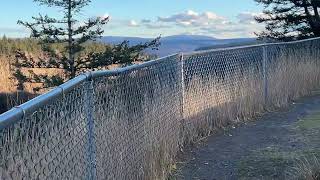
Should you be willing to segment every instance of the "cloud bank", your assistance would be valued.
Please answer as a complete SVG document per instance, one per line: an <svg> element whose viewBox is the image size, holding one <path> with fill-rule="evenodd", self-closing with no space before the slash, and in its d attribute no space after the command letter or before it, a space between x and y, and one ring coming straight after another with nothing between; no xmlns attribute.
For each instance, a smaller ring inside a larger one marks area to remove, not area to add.
<svg viewBox="0 0 320 180"><path fill-rule="evenodd" d="M191 10L186 10L188 11L181 12L166 16L160 16L148 19L143 19L119 20L113 27L123 28L137 35L144 36L153 36L157 34L167 35L180 34L191 34L208 35L213 36L219 38L229 38L250 37L254 37L254 32L259 32L263 29L263 25L257 23L254 19L254 17L262 13L248 12L243 12L239 13L233 17L225 17L209 11L203 12L198 12Z"/></svg>

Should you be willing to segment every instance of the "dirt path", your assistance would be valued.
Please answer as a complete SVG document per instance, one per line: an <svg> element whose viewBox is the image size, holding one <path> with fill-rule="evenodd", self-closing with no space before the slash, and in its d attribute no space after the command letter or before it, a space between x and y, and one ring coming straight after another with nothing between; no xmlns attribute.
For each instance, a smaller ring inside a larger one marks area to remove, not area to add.
<svg viewBox="0 0 320 180"><path fill-rule="evenodd" d="M177 163L177 169L172 179L218 179L281 179L288 178L288 174L296 162L296 158L315 156L320 157L320 95L315 96L302 99L292 104L287 108L279 112L268 113L255 121L219 133L199 143L194 147L188 149L181 157L181 162Z"/></svg>

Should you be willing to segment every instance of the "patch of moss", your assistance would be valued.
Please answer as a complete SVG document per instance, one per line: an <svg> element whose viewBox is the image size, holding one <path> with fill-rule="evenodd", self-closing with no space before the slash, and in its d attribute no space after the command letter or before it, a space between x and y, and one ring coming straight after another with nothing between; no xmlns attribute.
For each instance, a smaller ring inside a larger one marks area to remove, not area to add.
<svg viewBox="0 0 320 180"><path fill-rule="evenodd" d="M296 160L304 158L308 159L313 157L320 158L320 149L314 149L285 151L276 146L271 147L265 148L253 151L249 156L243 158L238 164L238 170L237 174L239 179L285 179L286 174L287 170L295 166Z"/></svg>
<svg viewBox="0 0 320 180"><path fill-rule="evenodd" d="M319 112L315 112L302 119L298 121L297 126L303 130L318 129L320 129L320 110Z"/></svg>
<svg viewBox="0 0 320 180"><path fill-rule="evenodd" d="M299 148L289 148L284 145L279 144L265 148L254 150L247 156L242 158L240 162L237 164L238 174L238 179L285 179L286 174L287 170L296 166L297 160L302 159L309 159L316 158L320 159L320 143L319 139L320 135L320 111L316 111L305 117L301 119L295 124L292 125L292 130L296 132L296 138L301 137L306 145Z"/></svg>
<svg viewBox="0 0 320 180"><path fill-rule="evenodd" d="M248 156L242 159L238 164L238 175L239 179L265 179L263 178L272 179L281 179L283 176L283 171L284 173L286 167L291 165L293 163L292 158L292 153L285 152L281 151L276 147L269 147L267 148L266 148L254 151Z"/></svg>
<svg viewBox="0 0 320 180"><path fill-rule="evenodd" d="M310 150L305 150L301 151L300 156L301 157L309 158L314 157L319 159L320 157L320 149L308 149Z"/></svg>

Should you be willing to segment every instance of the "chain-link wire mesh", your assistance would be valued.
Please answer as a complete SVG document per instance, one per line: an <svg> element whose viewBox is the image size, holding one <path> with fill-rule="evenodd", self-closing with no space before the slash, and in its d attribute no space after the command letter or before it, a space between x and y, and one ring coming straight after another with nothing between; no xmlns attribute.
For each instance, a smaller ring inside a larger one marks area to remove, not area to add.
<svg viewBox="0 0 320 180"><path fill-rule="evenodd" d="M54 91L60 93L51 93L43 95L0 116L0 179L164 179L172 168L171 164L175 158L176 154L185 144L207 135L220 128L252 118L270 108L279 107L298 97L309 94L315 89L320 88L320 39L314 39L300 42L253 46L197 52L170 56L142 64L118 70L94 72L87 74L78 81L68 82Z"/></svg>
<svg viewBox="0 0 320 180"><path fill-rule="evenodd" d="M311 94L313 90L320 88L320 44L319 39L311 39L311 40L289 43L283 43L215 50L186 54L184 64L184 102L183 106L184 126L183 134L185 142L193 141L202 136L208 135L215 130L244 120L253 118L267 109L275 108L283 106L299 97Z"/></svg>
<svg viewBox="0 0 320 180"><path fill-rule="evenodd" d="M59 97L52 102L38 109L30 115L25 117L17 122L2 130L0 134L1 141L0 156L0 179L86 179L89 165L88 164L89 161L87 153L88 141L87 115L86 111L87 107L86 91L88 84L86 82L77 86L70 92L63 97Z"/></svg>
<svg viewBox="0 0 320 180"><path fill-rule="evenodd" d="M184 101L185 135L186 141L191 141L197 137L207 135L213 130L236 122L247 117L253 112L260 111L263 106L263 46L254 46L245 48L219 50L203 52L198 52L185 55L184 72L184 81L185 85L184 94Z"/></svg>
<svg viewBox="0 0 320 180"><path fill-rule="evenodd" d="M156 64L139 69L125 72L116 75L105 77L100 77L94 80L94 100L95 130L97 150L96 152L97 162L97 179L145 179L161 177L165 177L162 167L168 166L177 151L179 129L178 124L181 119L181 92L181 63L178 56L171 56Z"/></svg>
<svg viewBox="0 0 320 180"><path fill-rule="evenodd" d="M320 82L320 43L318 39L309 40L295 43L278 44L272 45L266 47L267 75L267 79L268 105L273 106L280 107L299 97L303 96L308 95L314 90L319 88Z"/></svg>

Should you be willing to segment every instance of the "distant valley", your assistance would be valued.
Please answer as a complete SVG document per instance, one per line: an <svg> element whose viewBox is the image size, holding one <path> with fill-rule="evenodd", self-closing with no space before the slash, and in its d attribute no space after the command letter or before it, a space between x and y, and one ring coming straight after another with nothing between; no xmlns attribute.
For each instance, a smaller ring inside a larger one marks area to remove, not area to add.
<svg viewBox="0 0 320 180"><path fill-rule="evenodd" d="M253 38L247 38L225 39L219 39L212 37L208 36L194 35L176 35L172 36L162 37L160 41L161 45L158 50L148 50L148 53L155 54L160 57L176 53L183 52L188 52L198 50L218 48L225 47L242 45L255 44L257 43L257 40ZM128 40L130 45L134 45L152 40L152 38L129 37L113 36L105 36L99 41L109 44L118 44L125 40Z"/></svg>

